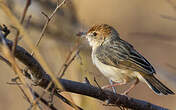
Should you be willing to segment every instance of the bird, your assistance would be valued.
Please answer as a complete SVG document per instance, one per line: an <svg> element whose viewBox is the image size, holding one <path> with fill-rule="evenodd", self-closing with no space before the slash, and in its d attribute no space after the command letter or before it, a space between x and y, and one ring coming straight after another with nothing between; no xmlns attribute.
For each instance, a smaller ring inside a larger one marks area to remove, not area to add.
<svg viewBox="0 0 176 110"><path fill-rule="evenodd" d="M153 66L129 43L125 40L121 39L119 34L114 27L111 26L107 24L96 24L91 27L84 35L87 39L92 49L92 55L91 53L92 60L93 62L102 74L114 82L114 83L115 84L106 86L107 87L112 87L114 86L126 84L130 82L135 81L124 93L125 95L129 93L140 81L146 83L154 92L155 93L159 95L167 95L169 94L174 95L175 93L167 87L155 77L156 72Z"/></svg>

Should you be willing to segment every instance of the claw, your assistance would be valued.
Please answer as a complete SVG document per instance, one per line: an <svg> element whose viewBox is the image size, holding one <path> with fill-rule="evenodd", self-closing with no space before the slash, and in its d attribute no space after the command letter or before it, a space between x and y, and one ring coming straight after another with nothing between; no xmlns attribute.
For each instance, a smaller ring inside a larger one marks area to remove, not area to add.
<svg viewBox="0 0 176 110"><path fill-rule="evenodd" d="M136 79L135 83L130 86L131 87L127 89L122 95L128 95L129 92L139 83L139 79Z"/></svg>

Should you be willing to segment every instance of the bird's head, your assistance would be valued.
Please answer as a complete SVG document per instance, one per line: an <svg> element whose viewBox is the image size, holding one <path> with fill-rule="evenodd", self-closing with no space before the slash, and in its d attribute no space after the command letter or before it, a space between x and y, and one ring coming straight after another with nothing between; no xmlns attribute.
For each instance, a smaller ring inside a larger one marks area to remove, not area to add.
<svg viewBox="0 0 176 110"><path fill-rule="evenodd" d="M85 35L89 42L90 46L94 47L92 48L99 46L103 43L107 41L116 38L114 39L119 39L119 37L118 33L113 27L106 24L102 24L98 25L95 25L90 28L86 34L87 35Z"/></svg>

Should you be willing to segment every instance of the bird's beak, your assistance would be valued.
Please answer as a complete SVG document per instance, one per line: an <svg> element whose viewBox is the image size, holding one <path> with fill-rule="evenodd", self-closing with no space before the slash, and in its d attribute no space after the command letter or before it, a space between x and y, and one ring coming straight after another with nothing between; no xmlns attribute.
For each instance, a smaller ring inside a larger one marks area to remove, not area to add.
<svg viewBox="0 0 176 110"><path fill-rule="evenodd" d="M82 38L85 38L87 34L87 32L79 32L75 35Z"/></svg>

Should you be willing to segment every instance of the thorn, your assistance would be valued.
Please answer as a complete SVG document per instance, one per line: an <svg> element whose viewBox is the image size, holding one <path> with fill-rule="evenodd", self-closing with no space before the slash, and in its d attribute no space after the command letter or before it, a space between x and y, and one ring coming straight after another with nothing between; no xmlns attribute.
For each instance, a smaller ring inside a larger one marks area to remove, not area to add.
<svg viewBox="0 0 176 110"><path fill-rule="evenodd" d="M6 84L13 85L22 85L22 83L12 82L6 82Z"/></svg>
<svg viewBox="0 0 176 110"><path fill-rule="evenodd" d="M54 87L50 93L49 97L50 95L49 100L49 102L48 100L49 105L53 105L54 93L56 92L56 88Z"/></svg>
<svg viewBox="0 0 176 110"><path fill-rule="evenodd" d="M11 79L12 82L16 82L17 79L18 81L19 77L18 76L16 77Z"/></svg>
<svg viewBox="0 0 176 110"><path fill-rule="evenodd" d="M48 15L43 12L40 13L45 16L47 19L48 21L50 19Z"/></svg>
<svg viewBox="0 0 176 110"><path fill-rule="evenodd" d="M84 77L84 82L89 85L91 85L90 82L87 77Z"/></svg>
<svg viewBox="0 0 176 110"><path fill-rule="evenodd" d="M94 78L94 81L98 87L98 88L102 90L101 87L96 80L95 76Z"/></svg>

